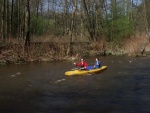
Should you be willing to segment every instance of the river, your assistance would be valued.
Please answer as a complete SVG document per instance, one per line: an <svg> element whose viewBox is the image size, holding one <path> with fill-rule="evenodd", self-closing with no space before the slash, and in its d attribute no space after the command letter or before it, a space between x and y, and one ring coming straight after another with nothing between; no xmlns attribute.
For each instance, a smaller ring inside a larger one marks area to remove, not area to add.
<svg viewBox="0 0 150 113"><path fill-rule="evenodd" d="M98 74L79 76L69 76L71 77L64 76L64 73L74 67L73 62L68 61L51 63L42 62L40 63L29 63L18 65L10 64L12 65L1 65L0 68L0 113L150 113L150 57L145 57L137 58L121 56L108 56L104 57L99 57L103 65L108 65L108 69ZM84 58L91 66L95 60L95 58Z"/></svg>

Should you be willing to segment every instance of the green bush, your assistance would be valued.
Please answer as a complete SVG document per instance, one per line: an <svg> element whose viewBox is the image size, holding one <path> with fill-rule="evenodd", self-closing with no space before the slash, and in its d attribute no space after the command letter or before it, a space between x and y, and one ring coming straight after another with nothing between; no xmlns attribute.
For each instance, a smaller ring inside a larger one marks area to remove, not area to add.
<svg viewBox="0 0 150 113"><path fill-rule="evenodd" d="M122 18L117 18L119 19L109 21L109 26L107 34L108 37L107 37L110 41L114 41L114 40L118 39L118 40L130 37L133 33L133 29L132 31L134 23L127 18L129 17L120 17Z"/></svg>
<svg viewBox="0 0 150 113"><path fill-rule="evenodd" d="M34 16L32 16L31 19L31 33L35 35L41 35L45 33L48 27L48 22L45 18L44 20L44 17L38 17L38 18Z"/></svg>

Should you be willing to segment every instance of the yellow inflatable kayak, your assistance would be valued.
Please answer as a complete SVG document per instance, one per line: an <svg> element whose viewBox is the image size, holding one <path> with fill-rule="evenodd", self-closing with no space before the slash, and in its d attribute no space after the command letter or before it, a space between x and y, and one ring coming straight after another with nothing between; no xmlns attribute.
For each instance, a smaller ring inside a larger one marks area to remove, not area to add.
<svg viewBox="0 0 150 113"><path fill-rule="evenodd" d="M101 66L100 68L96 68L89 70L79 70L81 69L72 70L65 72L65 75L68 76L76 75L80 75L93 74L98 73L108 68L106 67L108 66Z"/></svg>

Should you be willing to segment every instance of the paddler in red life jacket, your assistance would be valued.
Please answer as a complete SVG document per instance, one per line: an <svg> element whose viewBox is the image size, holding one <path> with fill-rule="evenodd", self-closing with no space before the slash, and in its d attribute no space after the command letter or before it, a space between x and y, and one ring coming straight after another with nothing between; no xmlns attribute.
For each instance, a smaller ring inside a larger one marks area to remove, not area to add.
<svg viewBox="0 0 150 113"><path fill-rule="evenodd" d="M88 64L82 59L81 58L81 62L77 63L73 63L77 66L80 66L82 70L83 69L87 69L88 68Z"/></svg>

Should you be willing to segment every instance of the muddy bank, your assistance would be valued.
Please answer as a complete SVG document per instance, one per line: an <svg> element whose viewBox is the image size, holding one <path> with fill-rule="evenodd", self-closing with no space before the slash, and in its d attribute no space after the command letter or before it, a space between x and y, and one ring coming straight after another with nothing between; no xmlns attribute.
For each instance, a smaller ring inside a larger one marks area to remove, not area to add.
<svg viewBox="0 0 150 113"><path fill-rule="evenodd" d="M19 63L23 63L29 61L45 61L49 62L56 61L61 61L65 60L70 59L70 58L75 59L78 57L83 56L87 56L100 55L102 51L101 47L96 47L95 49L95 44L93 47L92 43L87 42L83 43L72 43L70 48L70 44L68 43L61 43L53 42L43 43L35 42L30 44L30 47L26 48L25 50L24 45L24 44L13 43L1 44L0 49L0 63L2 64ZM70 51L72 52L70 55Z"/></svg>

